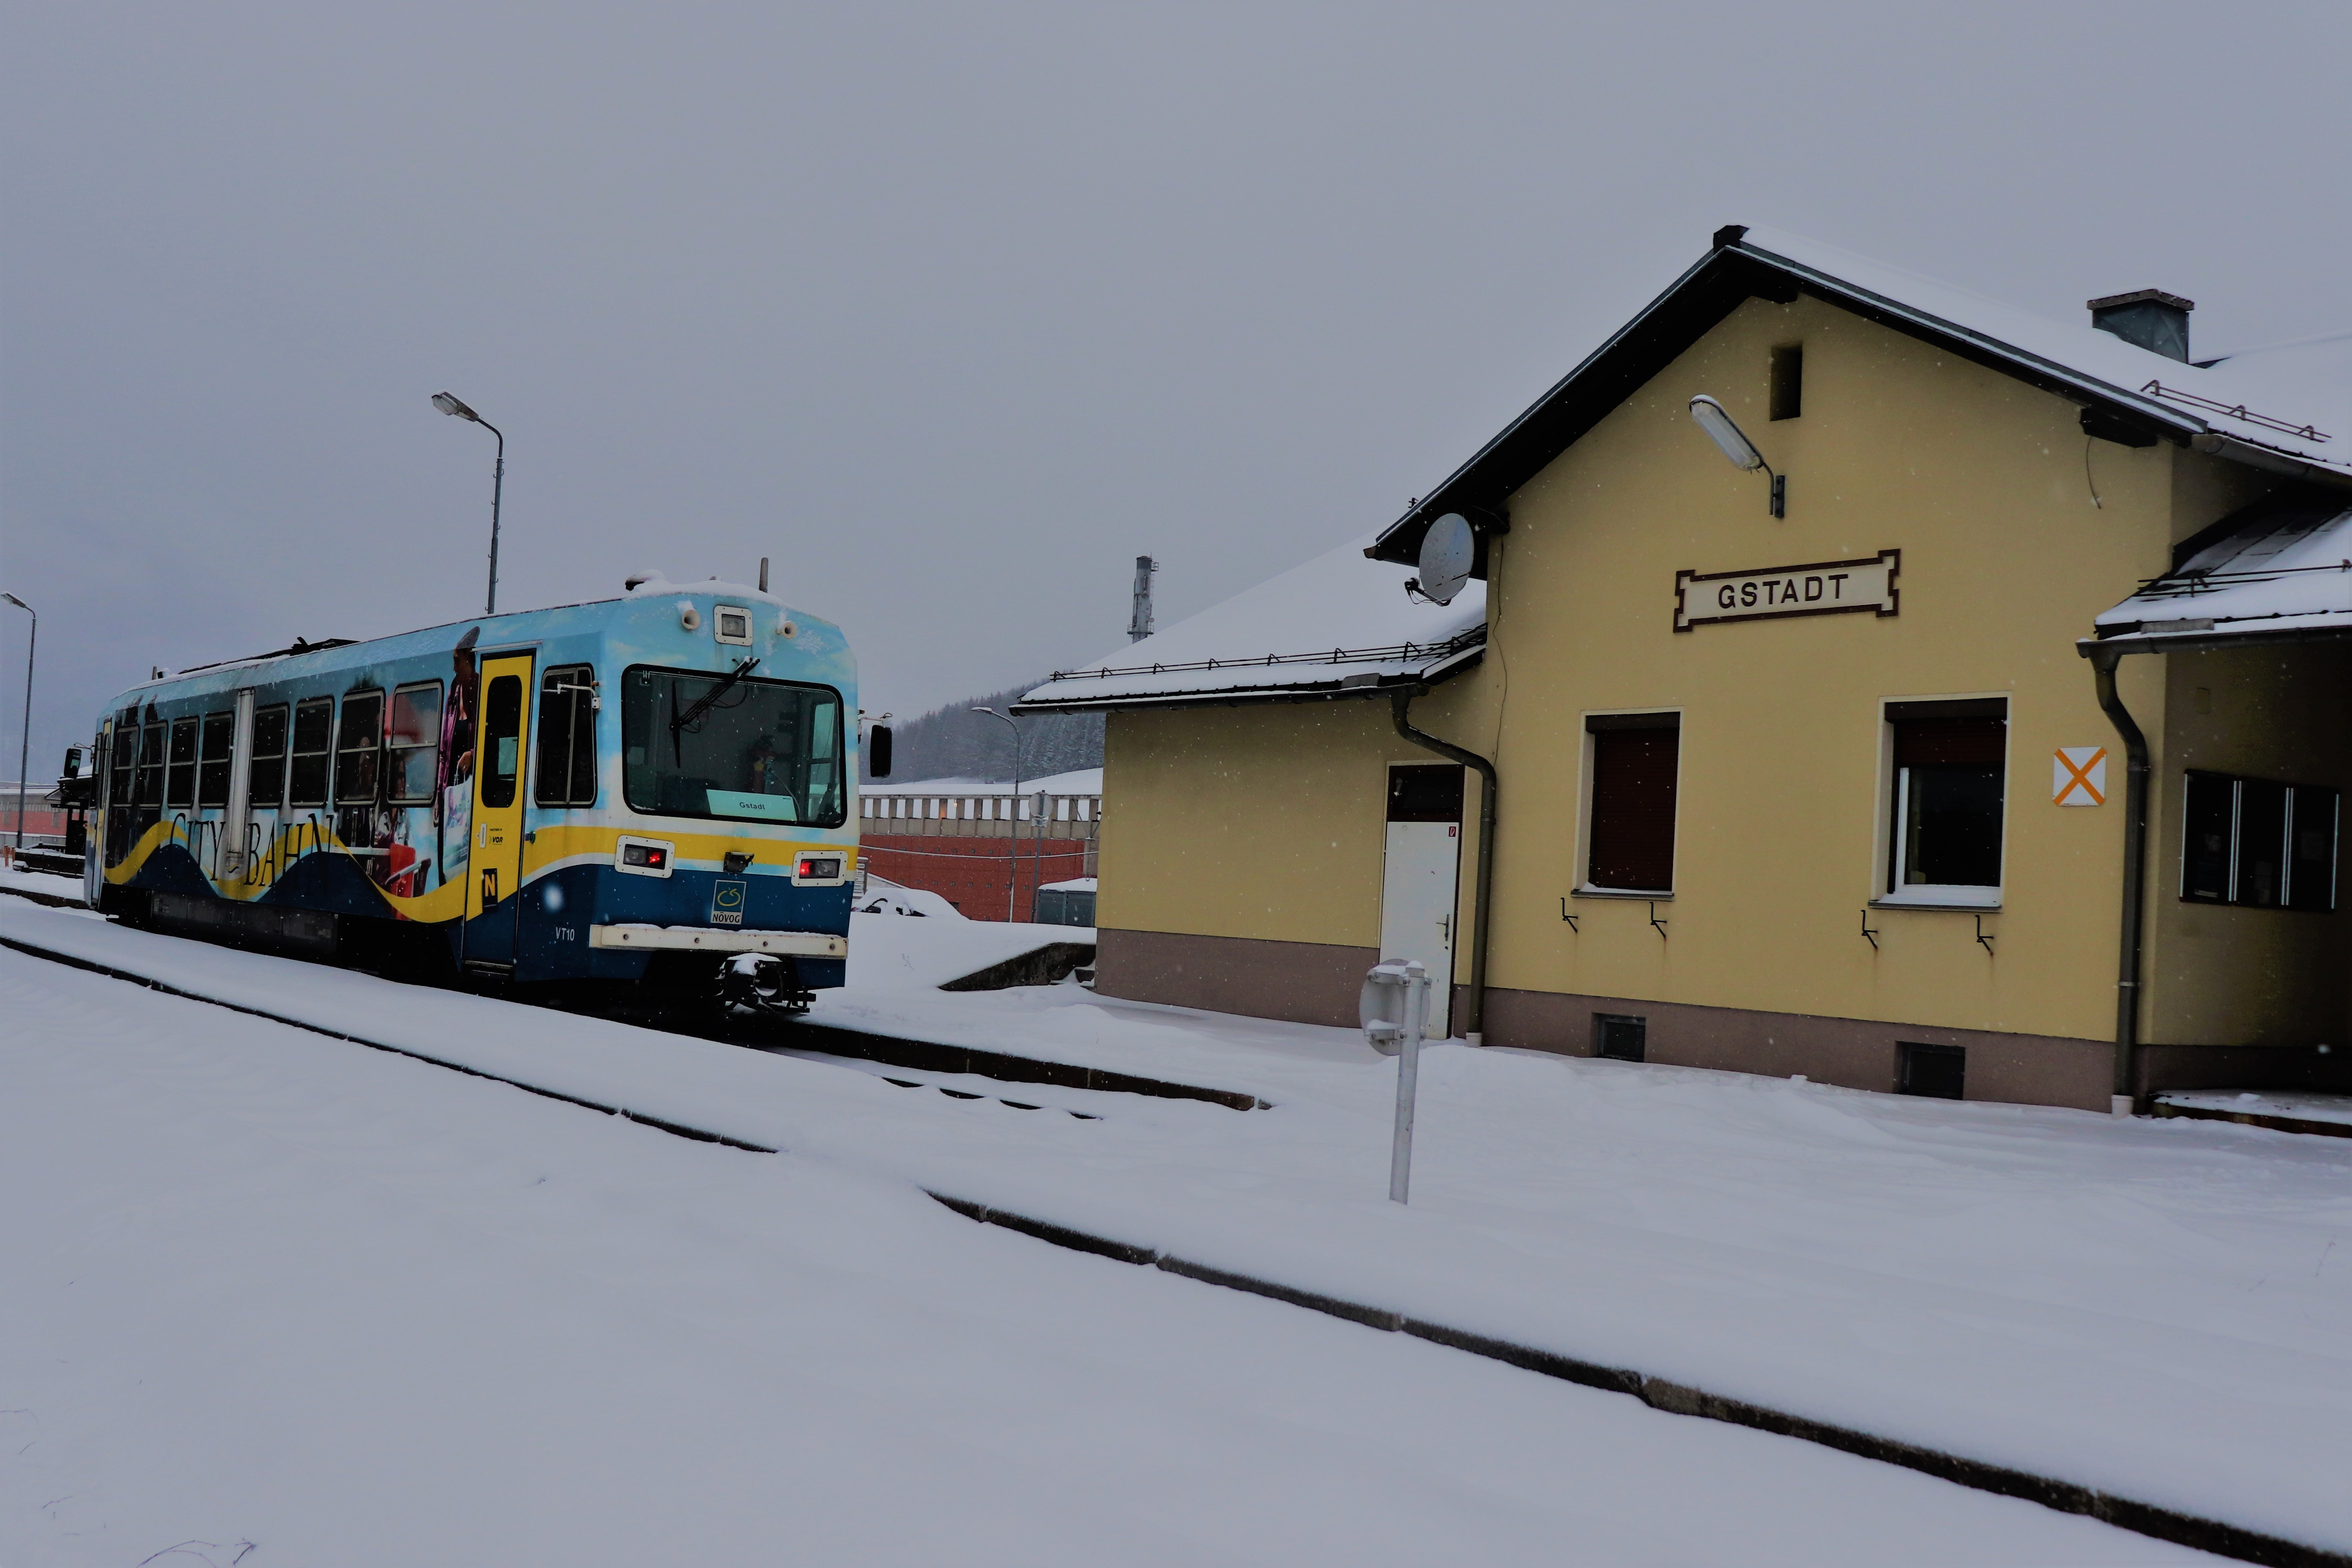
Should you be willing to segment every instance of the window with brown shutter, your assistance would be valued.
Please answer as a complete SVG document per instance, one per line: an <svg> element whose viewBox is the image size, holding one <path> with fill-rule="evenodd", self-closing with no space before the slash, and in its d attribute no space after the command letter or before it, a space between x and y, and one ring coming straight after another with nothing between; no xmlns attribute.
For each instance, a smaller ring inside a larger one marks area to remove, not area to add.
<svg viewBox="0 0 2352 1568"><path fill-rule="evenodd" d="M1673 881L1680 715L1670 713L1591 716L1586 721L1592 749L1587 886L1600 889L1647 892L1670 892Z"/></svg>

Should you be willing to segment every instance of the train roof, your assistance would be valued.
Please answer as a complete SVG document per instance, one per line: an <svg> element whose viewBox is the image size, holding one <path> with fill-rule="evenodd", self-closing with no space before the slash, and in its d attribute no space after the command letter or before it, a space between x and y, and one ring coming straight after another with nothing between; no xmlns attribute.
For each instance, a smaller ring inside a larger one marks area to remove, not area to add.
<svg viewBox="0 0 2352 1568"><path fill-rule="evenodd" d="M377 658L402 658L452 647L465 627L480 627L478 645L488 649L563 630L587 630L586 625L560 629L536 623L613 606L638 606L654 602L692 597L767 606L783 611L799 633L820 632L816 639L801 638L798 652L819 656L828 646L842 647L838 625L796 608L772 592L713 578L697 582L671 582L656 573L632 576L625 592L614 597L461 618L373 638L297 639L291 646L264 653L188 667L121 689L106 705L110 710L152 700L162 689L192 679L247 671L322 654L344 653L345 657L323 662L328 668ZM345 650L367 650L356 659Z"/></svg>

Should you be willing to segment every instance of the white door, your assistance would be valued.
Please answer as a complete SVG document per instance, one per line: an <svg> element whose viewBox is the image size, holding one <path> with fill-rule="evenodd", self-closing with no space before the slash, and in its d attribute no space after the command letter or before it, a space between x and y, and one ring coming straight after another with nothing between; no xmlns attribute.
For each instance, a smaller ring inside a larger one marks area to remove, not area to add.
<svg viewBox="0 0 2352 1568"><path fill-rule="evenodd" d="M1432 976L1430 1037L1448 1036L1462 827L1463 769L1454 764L1391 766L1390 771L1380 952L1382 960L1419 960Z"/></svg>

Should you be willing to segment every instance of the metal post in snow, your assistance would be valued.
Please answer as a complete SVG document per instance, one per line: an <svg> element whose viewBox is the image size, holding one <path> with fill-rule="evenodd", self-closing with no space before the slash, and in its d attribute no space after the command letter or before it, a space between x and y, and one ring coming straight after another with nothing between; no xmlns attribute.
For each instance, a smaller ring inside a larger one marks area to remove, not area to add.
<svg viewBox="0 0 2352 1568"><path fill-rule="evenodd" d="M1013 729L1013 793L1007 805L1012 816L1007 825L1008 865L1007 922L1013 922L1018 871L1018 809L1020 784L1020 732L1014 718L992 708L975 706L971 711L988 714L1008 723Z"/></svg>
<svg viewBox="0 0 2352 1568"><path fill-rule="evenodd" d="M17 857L21 859L26 813L26 772L28 765L29 723L33 692L34 668L37 635L37 616L31 606L13 594L0 594L0 598L24 610L32 619L27 648L27 660L22 730L20 736L19 785L15 845Z"/></svg>
<svg viewBox="0 0 2352 1568"><path fill-rule="evenodd" d="M1408 1203L1412 1132L1417 1089L1418 1055L1427 1021L1430 982L1425 967L1416 960L1405 963L1405 1015L1400 1046L1398 1083L1389 1197L1402 1205Z"/></svg>

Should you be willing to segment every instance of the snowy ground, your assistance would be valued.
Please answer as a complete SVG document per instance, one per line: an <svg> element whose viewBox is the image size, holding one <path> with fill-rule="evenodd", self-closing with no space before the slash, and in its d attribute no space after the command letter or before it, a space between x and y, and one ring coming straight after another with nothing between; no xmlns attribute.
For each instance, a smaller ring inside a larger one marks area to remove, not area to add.
<svg viewBox="0 0 2352 1568"><path fill-rule="evenodd" d="M940 985L1055 942L1093 943L1093 928L967 920L950 910L945 917L853 913L847 986L841 994L934 990ZM924 896L940 903L937 894Z"/></svg>
<svg viewBox="0 0 2352 1568"><path fill-rule="evenodd" d="M2192 1555L2080 1521L1796 1443L1673 1416L1427 1345L971 1226L894 1179L821 1154L754 1155L690 1142L428 1067L0 951L0 1183L22 1199L0 1208L0 1558L13 1564L188 1563L2158 1563ZM747 1058L785 1084L897 1095L869 1078L787 1059ZM899 1137L966 1117L958 1101L895 1097Z"/></svg>
<svg viewBox="0 0 2352 1568"><path fill-rule="evenodd" d="M2128 1122L2059 1110L1906 1100L1720 1074L1438 1047L1426 1057L1413 1207L1383 1201L1391 1067L1347 1034L1106 1001L1075 985L965 994L857 985L820 1004L820 1017L1256 1092L1270 1111L1023 1087L1040 1112L889 1086L872 1071L741 1050L195 945L0 899L0 932L557 1089L792 1151L780 1158L705 1149L458 1077L0 952L1 1112L16 1184L52 1198L0 1216L35 1291L1 1290L1 1354L16 1356L0 1406L48 1410L82 1434L60 1471L1 1471L0 1542L54 1542L37 1504L89 1485L124 1519L225 1541L278 1521L315 1543L389 1506L385 1477L484 1478L451 1520L492 1540L588 1476L572 1555L688 1558L816 1530L806 1560L1149 1561L2167 1562L2155 1544L1792 1444L1675 1419L1436 1349L974 1227L910 1195L910 1182L1434 1320L2342 1550L2352 1536L2335 1458L2352 1449L2352 1260L2332 1258L2352 1218L2352 1146L2212 1122ZM810 1419L760 1424L743 1399L796 1411L878 1408L841 1447L889 1478L860 1483L803 1457ZM161 1486L168 1456L214 1399L226 1437L216 1486ZM607 1517L625 1500L701 1498L748 1466L763 1479L748 1501L669 1508L662 1542ZM119 1281L94 1319L62 1294L89 1247ZM952 1550L914 1533L937 1498L979 1532ZM160 1420L121 1385L152 1373L192 1392ZM509 1192L509 1163L559 1170L564 1203ZM376 1370L336 1372L325 1413L299 1391L355 1354ZM171 1511L217 1496L253 1499L251 1513ZM558 1447L526 1483L505 1451ZM299 1487L246 1474L298 1455ZM347 1475L315 1477L340 1444L359 1444ZM1874 1501L1897 1480L1941 1501Z"/></svg>
<svg viewBox="0 0 2352 1568"><path fill-rule="evenodd" d="M79 878L23 870L12 866L0 868L0 891L24 891L51 897L61 897L79 901L83 898L83 886Z"/></svg>

